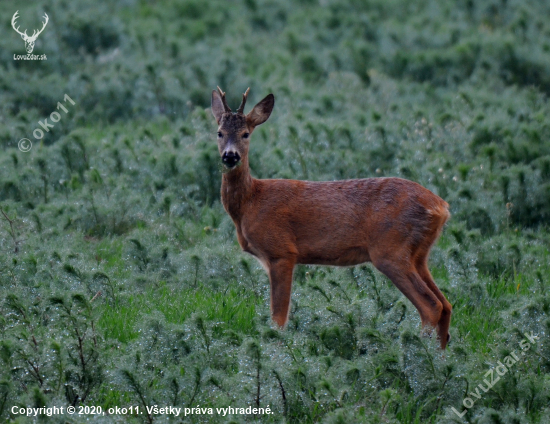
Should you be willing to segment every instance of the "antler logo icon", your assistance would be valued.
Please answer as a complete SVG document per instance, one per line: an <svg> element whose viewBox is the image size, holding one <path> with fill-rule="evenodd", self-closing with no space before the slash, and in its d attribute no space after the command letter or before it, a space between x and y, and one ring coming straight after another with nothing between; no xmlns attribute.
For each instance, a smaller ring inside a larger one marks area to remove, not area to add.
<svg viewBox="0 0 550 424"><path fill-rule="evenodd" d="M12 18L12 26L15 31L22 37L25 42L25 48L29 54L33 52L35 42L38 36L42 33L46 26L49 20L48 16L45 12L44 17L45 21L43 23L43 27L39 30L33 30L33 36L28 36L25 29L23 33L19 31L19 27L16 27L16 21L18 18L18 11L16 11Z"/></svg>

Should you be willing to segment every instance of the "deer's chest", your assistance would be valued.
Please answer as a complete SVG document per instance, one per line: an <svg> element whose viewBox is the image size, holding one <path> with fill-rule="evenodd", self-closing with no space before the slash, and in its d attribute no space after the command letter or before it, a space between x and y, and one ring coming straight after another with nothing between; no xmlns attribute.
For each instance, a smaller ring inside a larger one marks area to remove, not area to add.
<svg viewBox="0 0 550 424"><path fill-rule="evenodd" d="M261 264L266 271L270 271L268 265L269 261L268 256L261 247L261 244L256 241L253 235L247 234L241 230L242 229L237 225L237 233L238 241L243 251L247 252L256 258Z"/></svg>

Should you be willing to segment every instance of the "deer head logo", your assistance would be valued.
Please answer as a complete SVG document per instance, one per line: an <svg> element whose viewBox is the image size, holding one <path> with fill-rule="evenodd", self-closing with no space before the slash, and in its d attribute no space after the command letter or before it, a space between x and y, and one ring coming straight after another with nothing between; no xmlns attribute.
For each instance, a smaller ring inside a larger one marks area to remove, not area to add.
<svg viewBox="0 0 550 424"><path fill-rule="evenodd" d="M45 21L43 23L43 27L39 30L33 30L33 36L28 36L25 29L23 33L19 31L19 27L16 27L16 21L18 17L18 11L16 11L12 18L12 26L15 31L22 37L25 42L25 48L29 54L33 52L35 42L38 36L42 33L46 26L49 20L48 16L45 12L44 17Z"/></svg>

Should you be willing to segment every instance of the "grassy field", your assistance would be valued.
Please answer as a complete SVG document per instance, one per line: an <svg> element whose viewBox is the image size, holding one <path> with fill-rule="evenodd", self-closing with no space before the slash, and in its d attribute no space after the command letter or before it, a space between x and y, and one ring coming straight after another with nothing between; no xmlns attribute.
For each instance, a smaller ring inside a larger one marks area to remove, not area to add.
<svg viewBox="0 0 550 424"><path fill-rule="evenodd" d="M550 230L550 4L541 1L319 0L222 0L26 1L4 0L0 32L0 422L105 423L221 422L304 423L411 423L542 424L550 422ZM270 320L268 277L258 263L239 249L233 224L220 203L221 174L209 94L218 85L226 91L231 108L237 106L245 89L251 86L248 109L271 91L276 99L273 115L251 136L250 165L255 178L291 178L317 181L395 175L419 182L449 202L452 216L430 258L431 273L453 306L450 345L442 356L436 339L420 338L420 317L410 302L371 265L348 268L301 266L296 269L289 328L279 331ZM18 414L19 407L138 408L141 413L44 416L30 419ZM32 53L48 55L44 61L13 60L26 52L24 42L9 23L17 9L21 28L39 28L44 11L51 18ZM215 408L270 407L271 414L222 415ZM186 417L147 412L151 406L193 408ZM27 153L17 148L21 137L34 143ZM538 337L525 346L526 334ZM43 130L45 118L54 127ZM50 119L57 110L60 122Z"/></svg>

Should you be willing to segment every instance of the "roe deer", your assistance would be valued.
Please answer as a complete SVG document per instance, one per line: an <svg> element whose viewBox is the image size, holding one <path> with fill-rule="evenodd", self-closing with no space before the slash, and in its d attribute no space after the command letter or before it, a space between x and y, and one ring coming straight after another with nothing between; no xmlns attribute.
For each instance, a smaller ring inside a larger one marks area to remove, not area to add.
<svg viewBox="0 0 550 424"><path fill-rule="evenodd" d="M271 93L262 100L245 116L244 109L249 89L243 95L242 103L234 114L228 106L223 90L212 91L212 112L218 124L218 149L227 171L222 176L221 194L223 206L234 222L239 243L243 250L257 257L268 272L271 290L271 311L273 320L283 328L288 319L293 271L296 264L312 264L342 266L351 266L370 261L380 271L387 276L418 310L423 327L436 327L442 350L447 346L452 307L436 285L427 266L429 251L450 215L445 201L417 183L399 178L373 178L323 182L318 182L278 179L254 179L250 174L248 159L249 141L254 129L268 119L274 107L274 97Z"/></svg>

